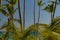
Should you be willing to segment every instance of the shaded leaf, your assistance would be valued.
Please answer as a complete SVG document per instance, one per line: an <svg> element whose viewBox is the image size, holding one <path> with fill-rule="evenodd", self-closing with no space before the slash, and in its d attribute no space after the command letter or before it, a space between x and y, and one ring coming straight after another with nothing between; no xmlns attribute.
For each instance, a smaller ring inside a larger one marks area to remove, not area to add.
<svg viewBox="0 0 60 40"><path fill-rule="evenodd" d="M20 22L20 20L18 19L13 19L13 20L18 22L19 24Z"/></svg>
<svg viewBox="0 0 60 40"><path fill-rule="evenodd" d="M18 1L19 0L4 0L7 2L10 4L11 4L15 5Z"/></svg>
<svg viewBox="0 0 60 40"><path fill-rule="evenodd" d="M16 12L18 8L16 8L13 13L15 13Z"/></svg>
<svg viewBox="0 0 60 40"><path fill-rule="evenodd" d="M5 16L9 16L9 15L6 10L2 9L0 9L0 13L1 11L3 15L4 13Z"/></svg>
<svg viewBox="0 0 60 40"><path fill-rule="evenodd" d="M48 12L52 13L54 10L54 4L52 4L47 6L42 10L46 10Z"/></svg>

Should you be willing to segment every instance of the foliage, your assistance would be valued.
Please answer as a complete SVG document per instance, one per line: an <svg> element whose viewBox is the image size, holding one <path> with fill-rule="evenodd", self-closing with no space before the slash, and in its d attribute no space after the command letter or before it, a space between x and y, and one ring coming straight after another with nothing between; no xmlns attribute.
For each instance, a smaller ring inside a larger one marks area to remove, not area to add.
<svg viewBox="0 0 60 40"><path fill-rule="evenodd" d="M5 40L9 40L10 38L10 37L14 40L60 40L60 17L54 18L52 24L50 25L45 24L37 23L33 25L31 25L27 28L24 30L24 28L22 32L18 30L13 22L14 21L16 21L20 23L20 19L14 19L13 16L16 11L18 8L14 9L14 7L16 4L18 0L4 0L8 3L0 6L3 8L0 8L0 12L3 14L8 17L9 15L8 22L3 25L0 29L0 30L5 29L6 30L3 36L3 38L0 38L0 40L3 40L1 39ZM43 9L46 10L48 12L52 13L54 10L54 2L50 4L48 4L48 6ZM43 1L38 1L38 6L40 6L44 4L44 3L41 2ZM32 35L32 32L35 34L36 31L37 36L35 35ZM60 0L59 1L60 3ZM5 9L4 10L4 8L5 8ZM20 14L20 16L21 16L21 15ZM34 20L35 20L35 19L34 18ZM20 27L21 27L21 26L20 25Z"/></svg>

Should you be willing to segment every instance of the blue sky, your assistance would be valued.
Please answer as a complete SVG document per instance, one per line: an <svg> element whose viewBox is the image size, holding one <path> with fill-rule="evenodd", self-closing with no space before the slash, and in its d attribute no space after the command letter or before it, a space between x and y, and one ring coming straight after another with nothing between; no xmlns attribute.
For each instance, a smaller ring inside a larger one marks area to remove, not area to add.
<svg viewBox="0 0 60 40"><path fill-rule="evenodd" d="M34 0L26 0L26 22L25 20L26 24L25 23L26 26L27 27L33 24L33 8ZM50 24L50 14L47 12L43 10L42 11L43 6L41 9L41 14L40 23L49 24ZM0 17L2 20L0 22L0 26L1 26L7 21L7 17L6 17L2 14L0 12ZM60 5L58 5L56 9L56 13L55 17L58 16L60 16ZM38 11L38 6L36 1L36 8L35 12L36 16L36 21L37 23ZM21 13L23 16L23 0L19 1L21 2ZM14 19L15 18L19 19L18 11L16 11L14 15ZM44 4L49 4L47 2L49 1L47 0L42 0L46 3ZM15 22L15 23L18 27L19 24ZM17 3L15 7L16 9L17 7ZM2 3L5 4L5 2Z"/></svg>

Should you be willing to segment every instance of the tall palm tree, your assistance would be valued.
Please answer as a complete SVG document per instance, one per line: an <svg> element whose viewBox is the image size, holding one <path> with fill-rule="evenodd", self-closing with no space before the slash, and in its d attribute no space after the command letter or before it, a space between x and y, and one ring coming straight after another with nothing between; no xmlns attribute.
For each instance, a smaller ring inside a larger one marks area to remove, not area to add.
<svg viewBox="0 0 60 40"><path fill-rule="evenodd" d="M21 33L23 31L22 20L21 14L20 5L20 0L18 0L18 7L19 15L20 23L20 27Z"/></svg>
<svg viewBox="0 0 60 40"><path fill-rule="evenodd" d="M11 32L13 32L12 29L13 27L15 29L13 21L13 16L16 10L15 8L14 10L14 5L16 4L17 0L13 1L13 0L8 1L10 0L4 0L9 3L4 5L5 7L5 9L1 8L0 11L1 13L2 11L2 14L6 15L4 16L9 16L8 20L9 20L8 26L9 24L9 30L11 30ZM4 40L6 39L6 35L5 34ZM6 34L9 32L8 30L8 32ZM6 10L7 10L7 11L6 12Z"/></svg>
<svg viewBox="0 0 60 40"><path fill-rule="evenodd" d="M53 21L53 15L54 7L54 3L50 4L48 4L48 6L43 9L46 10L46 11L51 13L51 25Z"/></svg>
<svg viewBox="0 0 60 40"><path fill-rule="evenodd" d="M37 21L39 24L40 15L40 11L41 5L42 7L44 3L42 3L42 0L38 1L39 10L38 17L38 21Z"/></svg>

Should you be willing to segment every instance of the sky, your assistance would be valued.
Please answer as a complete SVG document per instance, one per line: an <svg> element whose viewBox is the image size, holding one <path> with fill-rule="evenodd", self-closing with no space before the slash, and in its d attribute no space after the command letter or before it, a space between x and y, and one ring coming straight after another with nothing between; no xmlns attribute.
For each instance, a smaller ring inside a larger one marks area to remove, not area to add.
<svg viewBox="0 0 60 40"><path fill-rule="evenodd" d="M26 22L25 26L27 27L33 24L33 13L34 9L33 11L34 4L34 0L26 0L26 9L25 16L26 14L25 22ZM41 11L40 23L49 24L50 24L50 19L51 21L50 17L50 13L46 12L47 11L42 10L44 7L45 6L41 7ZM1 26L5 23L7 22L7 17L6 17L1 13L0 12L0 17L1 21L0 22L0 26ZM35 9L36 7L35 11L35 15L36 19L35 19L37 23L38 15L38 9L39 9L36 1L36 5ZM58 16L60 16L60 5L58 5L56 9L56 12L55 17ZM21 9L22 19L23 17L23 0L20 1L21 5ZM19 19L18 10L17 10L14 15L14 18ZM43 3L44 1L46 6L48 4L48 0L43 0ZM16 22L15 21L15 25L17 25L19 27L18 25L20 24ZM7 3L3 1L2 3L4 4ZM17 7L17 3L15 7L16 9Z"/></svg>

